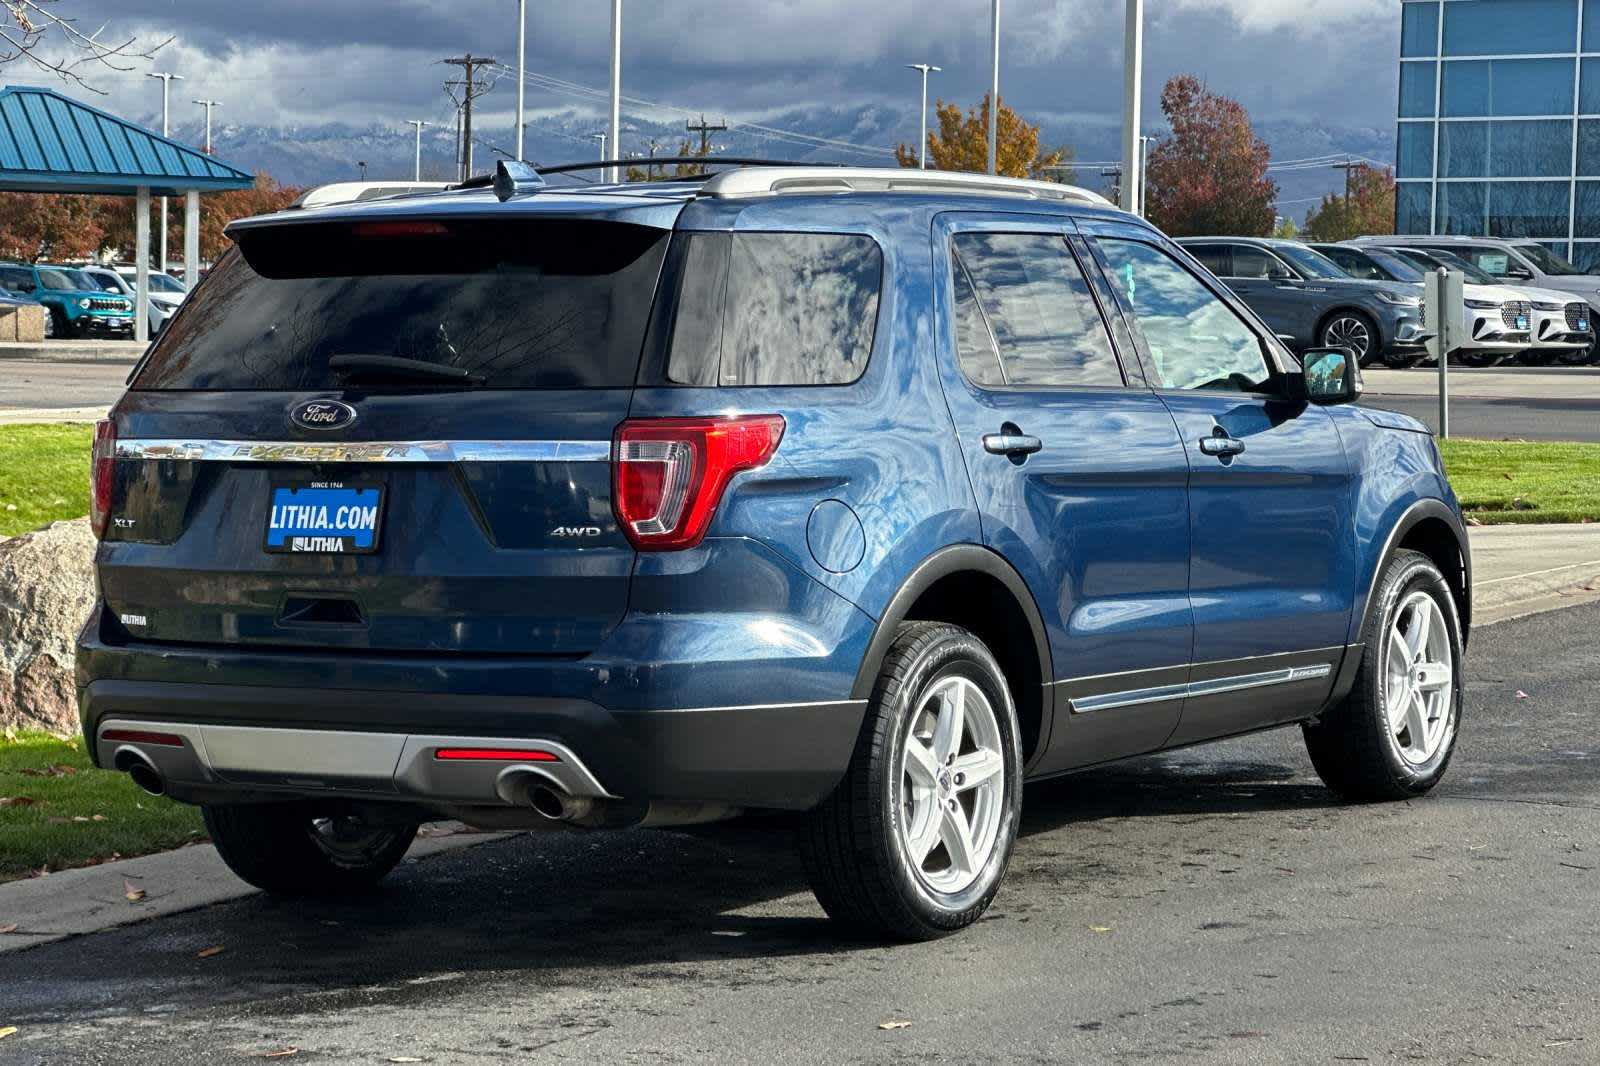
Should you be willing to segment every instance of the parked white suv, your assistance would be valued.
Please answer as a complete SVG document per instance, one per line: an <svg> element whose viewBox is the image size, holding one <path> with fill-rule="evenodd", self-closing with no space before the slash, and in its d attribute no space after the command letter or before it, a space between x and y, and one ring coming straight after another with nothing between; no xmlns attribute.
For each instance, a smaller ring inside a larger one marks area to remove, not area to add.
<svg viewBox="0 0 1600 1066"><path fill-rule="evenodd" d="M1596 315L1588 302L1570 292L1537 287L1497 285L1498 277L1482 270L1472 261L1446 249L1396 246L1389 250L1408 257L1422 269L1429 270L1440 267L1461 272L1469 288L1493 286L1496 291L1514 294L1531 307L1531 344L1522 355L1525 362L1580 365L1593 361L1596 355L1594 320Z"/></svg>

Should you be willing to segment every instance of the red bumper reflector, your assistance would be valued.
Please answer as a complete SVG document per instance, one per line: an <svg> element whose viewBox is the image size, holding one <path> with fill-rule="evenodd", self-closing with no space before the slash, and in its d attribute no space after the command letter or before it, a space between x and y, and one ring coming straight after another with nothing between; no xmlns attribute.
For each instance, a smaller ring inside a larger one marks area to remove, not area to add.
<svg viewBox="0 0 1600 1066"><path fill-rule="evenodd" d="M550 752L538 749L459 748L440 748L435 751L435 759L446 761L517 761L550 762L560 761L558 756Z"/></svg>
<svg viewBox="0 0 1600 1066"><path fill-rule="evenodd" d="M140 743L176 747L182 747L184 742L180 735L153 731L122 729L111 729L101 733L101 739L109 742Z"/></svg>

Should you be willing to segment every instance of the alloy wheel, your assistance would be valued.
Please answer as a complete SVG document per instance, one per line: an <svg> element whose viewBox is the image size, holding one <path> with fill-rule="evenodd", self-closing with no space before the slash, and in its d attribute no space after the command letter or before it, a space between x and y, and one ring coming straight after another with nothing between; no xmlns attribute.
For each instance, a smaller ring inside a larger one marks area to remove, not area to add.
<svg viewBox="0 0 1600 1066"><path fill-rule="evenodd" d="M1428 763L1445 746L1454 727L1454 654L1450 631L1436 599L1420 589L1409 594L1398 607L1385 637L1385 705L1391 743L1404 761L1414 767Z"/></svg>
<svg viewBox="0 0 1600 1066"><path fill-rule="evenodd" d="M985 869L998 843L1006 793L1004 743L995 710L981 689L965 676L951 675L930 686L912 717L903 743L899 773L901 816L899 823L900 841L918 877L928 889L944 894L954 894L971 886Z"/></svg>
<svg viewBox="0 0 1600 1066"><path fill-rule="evenodd" d="M1340 316L1329 322L1324 331L1324 345L1331 347L1345 347L1353 351L1359 361L1367 358L1373 345L1370 331L1365 322L1353 316Z"/></svg>

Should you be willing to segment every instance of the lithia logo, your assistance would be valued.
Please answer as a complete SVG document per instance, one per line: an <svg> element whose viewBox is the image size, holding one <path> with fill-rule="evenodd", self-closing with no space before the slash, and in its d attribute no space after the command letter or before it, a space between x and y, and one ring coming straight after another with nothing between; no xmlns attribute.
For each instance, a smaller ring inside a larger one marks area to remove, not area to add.
<svg viewBox="0 0 1600 1066"><path fill-rule="evenodd" d="M302 428L316 430L331 430L345 427L356 421L357 413L353 407L340 401L328 400L314 400L300 403L291 409L288 416L291 423Z"/></svg>

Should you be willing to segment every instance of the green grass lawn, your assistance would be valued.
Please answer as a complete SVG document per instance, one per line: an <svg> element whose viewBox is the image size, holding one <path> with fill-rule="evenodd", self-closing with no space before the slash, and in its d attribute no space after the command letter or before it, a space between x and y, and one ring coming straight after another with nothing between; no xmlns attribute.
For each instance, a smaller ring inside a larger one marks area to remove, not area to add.
<svg viewBox="0 0 1600 1066"><path fill-rule="evenodd" d="M1600 521L1600 444L1478 441L1454 438L1440 442L1449 478L1467 514L1484 524Z"/></svg>
<svg viewBox="0 0 1600 1066"><path fill-rule="evenodd" d="M33 530L54 521L81 517L89 512L89 456L92 443L92 426L74 425L28 425L0 427L0 536L13 536Z"/></svg>
<svg viewBox="0 0 1600 1066"><path fill-rule="evenodd" d="M123 774L93 769L83 750L83 740L63 741L44 734L25 733L14 739L0 738L0 883L44 870L57 870L165 850L205 838L198 809L142 792Z"/></svg>

